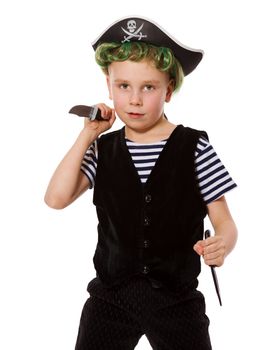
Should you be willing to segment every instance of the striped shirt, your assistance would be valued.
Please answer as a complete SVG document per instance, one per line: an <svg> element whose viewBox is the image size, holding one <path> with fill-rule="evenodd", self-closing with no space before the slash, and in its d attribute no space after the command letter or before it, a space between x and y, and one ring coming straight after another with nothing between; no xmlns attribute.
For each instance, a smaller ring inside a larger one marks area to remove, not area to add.
<svg viewBox="0 0 279 350"><path fill-rule="evenodd" d="M206 204L208 204L217 199L236 186L236 185L214 150L212 146L207 140L200 138L195 153L195 170L201 194ZM144 144L131 141L126 138L126 143L141 181L144 184L147 180L167 140L160 141L160 142ZM90 188L94 187L97 165L97 140L89 147L82 162L81 169L88 178L90 183Z"/></svg>

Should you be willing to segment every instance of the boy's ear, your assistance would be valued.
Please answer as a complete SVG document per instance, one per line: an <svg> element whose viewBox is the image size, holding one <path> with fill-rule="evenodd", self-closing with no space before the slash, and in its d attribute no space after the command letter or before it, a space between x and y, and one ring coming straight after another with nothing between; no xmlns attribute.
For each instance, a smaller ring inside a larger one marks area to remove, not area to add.
<svg viewBox="0 0 279 350"><path fill-rule="evenodd" d="M167 91L166 95L165 102L170 102L172 96L173 90L174 92L174 87L175 83L173 79L171 79L168 84Z"/></svg>
<svg viewBox="0 0 279 350"><path fill-rule="evenodd" d="M106 75L106 80L109 93L109 99L112 100L111 88L110 84L109 75Z"/></svg>

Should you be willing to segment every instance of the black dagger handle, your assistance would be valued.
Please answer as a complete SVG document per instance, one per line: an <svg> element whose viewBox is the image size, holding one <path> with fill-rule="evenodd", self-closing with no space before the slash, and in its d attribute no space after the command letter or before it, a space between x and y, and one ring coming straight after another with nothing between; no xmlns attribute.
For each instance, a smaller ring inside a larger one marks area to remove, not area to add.
<svg viewBox="0 0 279 350"><path fill-rule="evenodd" d="M221 297L219 285L217 275L214 266L210 266L213 279L216 292L219 302L220 306L222 306L222 302ZM209 238L211 234L210 231L211 230L206 230L204 234L205 238Z"/></svg>
<svg viewBox="0 0 279 350"><path fill-rule="evenodd" d="M97 120L104 120L101 115L101 111L98 107L94 105L92 106L80 105L76 105L70 109L69 113L77 115L81 117L85 117L89 118L90 121Z"/></svg>

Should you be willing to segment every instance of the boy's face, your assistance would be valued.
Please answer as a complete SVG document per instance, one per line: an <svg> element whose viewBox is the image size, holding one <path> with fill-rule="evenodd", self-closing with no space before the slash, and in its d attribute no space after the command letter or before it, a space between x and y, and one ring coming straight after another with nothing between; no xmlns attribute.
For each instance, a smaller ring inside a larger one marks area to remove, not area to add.
<svg viewBox="0 0 279 350"><path fill-rule="evenodd" d="M129 60L122 62L114 62L109 66L107 80L110 98L113 100L115 110L121 120L125 123L127 127L138 131L150 129L154 125L163 118L164 112L164 103L170 101L173 89L173 83L169 79L168 74L157 69L148 61L135 62Z"/></svg>

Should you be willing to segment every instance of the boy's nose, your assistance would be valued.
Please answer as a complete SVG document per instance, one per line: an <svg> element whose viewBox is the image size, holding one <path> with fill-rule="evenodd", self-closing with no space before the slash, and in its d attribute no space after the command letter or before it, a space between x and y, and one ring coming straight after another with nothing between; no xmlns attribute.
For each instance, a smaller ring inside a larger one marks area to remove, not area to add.
<svg viewBox="0 0 279 350"><path fill-rule="evenodd" d="M133 105L142 105L142 98L140 92L134 91L133 91L130 96L130 104Z"/></svg>

